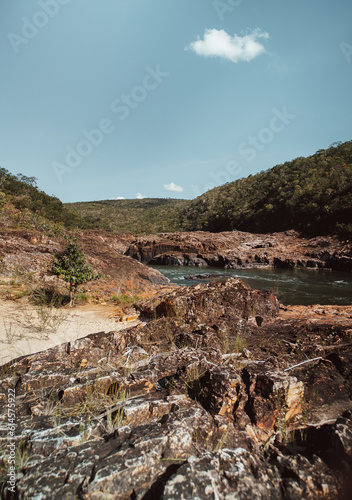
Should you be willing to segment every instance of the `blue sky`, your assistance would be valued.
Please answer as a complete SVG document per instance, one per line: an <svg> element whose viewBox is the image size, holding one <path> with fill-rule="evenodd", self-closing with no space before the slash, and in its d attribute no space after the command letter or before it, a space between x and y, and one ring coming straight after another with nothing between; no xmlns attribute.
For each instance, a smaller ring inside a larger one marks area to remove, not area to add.
<svg viewBox="0 0 352 500"><path fill-rule="evenodd" d="M352 1L346 0L93 0L0 0L0 165L11 172L37 177L40 188L65 202L138 197L162 197L193 198L213 187L266 169L299 156L306 156L337 141L351 140L352 36Z"/></svg>

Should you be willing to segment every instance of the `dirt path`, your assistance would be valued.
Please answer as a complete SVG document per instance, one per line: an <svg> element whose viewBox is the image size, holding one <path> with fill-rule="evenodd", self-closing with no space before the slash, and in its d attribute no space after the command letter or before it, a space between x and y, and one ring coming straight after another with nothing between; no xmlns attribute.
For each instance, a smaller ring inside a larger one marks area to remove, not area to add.
<svg viewBox="0 0 352 500"><path fill-rule="evenodd" d="M117 309L112 305L90 305L78 306L72 309L46 309L8 300L0 300L0 366L5 363L20 356L35 353L65 342L72 341L92 333L103 331L117 331L136 324L140 321L118 323L113 316Z"/></svg>

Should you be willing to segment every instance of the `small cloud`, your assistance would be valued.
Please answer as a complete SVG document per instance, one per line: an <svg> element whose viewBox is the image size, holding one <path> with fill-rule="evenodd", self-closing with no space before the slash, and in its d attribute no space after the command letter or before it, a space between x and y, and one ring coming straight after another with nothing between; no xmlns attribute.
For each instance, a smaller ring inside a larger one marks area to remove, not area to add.
<svg viewBox="0 0 352 500"><path fill-rule="evenodd" d="M125 197L119 196L120 197L115 198L115 200L125 200Z"/></svg>
<svg viewBox="0 0 352 500"><path fill-rule="evenodd" d="M169 183L171 184L164 184L164 188L169 191L178 192L183 192L184 190L181 186L177 185L173 182Z"/></svg>
<svg viewBox="0 0 352 500"><path fill-rule="evenodd" d="M206 57L219 57L236 63L240 61L249 61L262 54L265 53L264 45L257 40L261 39L265 40L269 38L269 34L259 29L254 30L243 36L239 36L235 34L231 37L225 30L207 29L204 34L203 39L198 38L197 41L191 43L185 50L191 50L197 54Z"/></svg>
<svg viewBox="0 0 352 500"><path fill-rule="evenodd" d="M136 196L137 199L143 199L147 197L141 194L142 193L137 193Z"/></svg>

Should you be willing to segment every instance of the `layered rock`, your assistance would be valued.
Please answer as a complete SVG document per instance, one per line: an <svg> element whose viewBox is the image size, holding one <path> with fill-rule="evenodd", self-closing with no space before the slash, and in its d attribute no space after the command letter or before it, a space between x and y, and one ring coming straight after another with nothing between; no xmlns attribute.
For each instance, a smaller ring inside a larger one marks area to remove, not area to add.
<svg viewBox="0 0 352 500"><path fill-rule="evenodd" d="M8 388L16 388L16 420L15 441L18 452L16 486L16 498L147 499L190 499L271 498L276 499L317 498L348 498L352 468L352 315L339 310L338 321L331 321L332 315L313 313L311 307L305 317L293 308L278 309L278 303L271 294L252 290L238 280L230 279L224 282L187 287L167 293L164 297L139 304L139 311L148 321L132 328L117 332L101 332L33 355L20 358L1 368L1 446L4 451L0 464L3 477L6 472L7 410ZM1 488L2 498L11 498L4 477Z"/></svg>
<svg viewBox="0 0 352 500"><path fill-rule="evenodd" d="M238 278L230 278L222 282L196 285L191 287L179 288L168 293L152 302L148 301L138 305L138 309L148 318L156 318L165 316L181 318L187 322L198 325L204 322L219 329L224 321L227 324L251 318L261 322L260 317L272 318L278 313L279 304L275 296L269 291L260 291L252 289Z"/></svg>
<svg viewBox="0 0 352 500"><path fill-rule="evenodd" d="M350 243L344 243L333 237L319 237L308 239L302 237L294 231L287 231L283 233L263 234L255 234L238 231L215 233L196 231L198 232L168 233L155 235L141 236L134 239L127 248L126 254L142 262L161 265L208 266L227 268L243 268L273 266L279 268L286 268L301 267L352 271L352 252Z"/></svg>

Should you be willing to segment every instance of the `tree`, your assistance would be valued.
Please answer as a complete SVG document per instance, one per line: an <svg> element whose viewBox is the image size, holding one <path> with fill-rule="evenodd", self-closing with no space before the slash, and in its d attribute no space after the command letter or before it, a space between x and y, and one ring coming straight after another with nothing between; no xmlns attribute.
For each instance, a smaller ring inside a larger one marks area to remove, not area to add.
<svg viewBox="0 0 352 500"><path fill-rule="evenodd" d="M37 188L37 178L33 176L31 177L29 177L21 173L20 173L16 176L19 181L24 183L30 186Z"/></svg>
<svg viewBox="0 0 352 500"><path fill-rule="evenodd" d="M55 260L52 265L50 270L50 274L55 275L61 278L69 284L70 301L69 306L72 307L74 301L78 286L87 282L99 279L102 274L94 274L94 273L90 265L86 264L84 254L78 245L76 240L72 238L67 238L68 244L67 248L63 251L55 255Z"/></svg>

